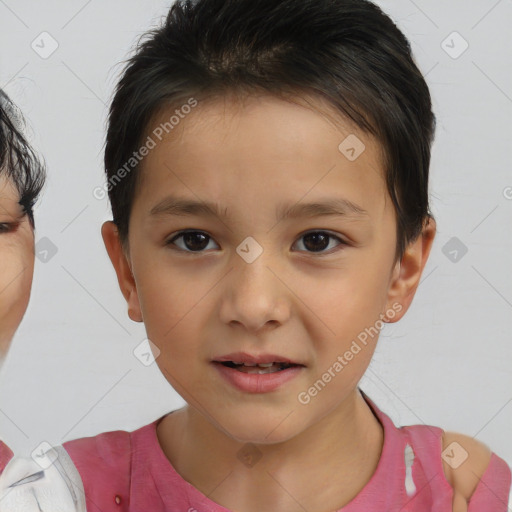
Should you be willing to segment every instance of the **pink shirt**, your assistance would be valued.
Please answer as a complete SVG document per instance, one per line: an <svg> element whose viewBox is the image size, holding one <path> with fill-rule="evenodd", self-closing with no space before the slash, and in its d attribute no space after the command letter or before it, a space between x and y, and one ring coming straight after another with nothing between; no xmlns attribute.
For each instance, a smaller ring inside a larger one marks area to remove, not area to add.
<svg viewBox="0 0 512 512"><path fill-rule="evenodd" d="M156 434L156 427L162 417L153 422L132 432L118 431L104 433L97 436L70 441L63 444L83 478L88 512L231 512L207 497L180 476L163 453ZM452 502L453 490L445 478L441 459L441 428L419 425L396 428L388 416L381 412L371 400L364 397L384 428L384 446L378 466L369 482L351 502L342 508L339 512L365 512L377 510L389 512L452 512ZM511 472L506 463L493 453L491 461L476 490L469 505L469 512L507 512L511 483Z"/></svg>
<svg viewBox="0 0 512 512"><path fill-rule="evenodd" d="M13 456L14 455L12 451L6 444L1 441L0 442L0 471L1 473L9 461Z"/></svg>

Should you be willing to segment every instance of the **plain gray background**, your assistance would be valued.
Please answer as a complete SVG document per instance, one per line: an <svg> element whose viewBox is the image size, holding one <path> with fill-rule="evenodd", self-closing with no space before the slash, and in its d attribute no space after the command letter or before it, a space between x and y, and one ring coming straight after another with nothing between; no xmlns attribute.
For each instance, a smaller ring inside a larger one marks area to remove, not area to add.
<svg viewBox="0 0 512 512"><path fill-rule="evenodd" d="M39 249L54 247L55 254L38 254L31 303L0 377L0 429L3 439L17 452L30 452L43 440L55 445L67 440L115 429L133 430L184 404L168 384L155 364L145 367L132 352L146 336L142 325L131 322L100 236L100 224L111 217L108 202L94 198L93 189L103 185L102 155L107 107L122 62L128 55L139 34L158 24L172 2L158 0L58 1L0 0L0 84L28 118L30 140L45 157L49 168L49 180L36 212L36 239ZM416 59L430 86L438 122L431 169L432 209L438 224L437 237L413 305L402 322L384 327L374 359L361 386L397 424L427 423L477 437L508 461L512 461L512 278L512 174L510 152L512 124L511 0L449 1L399 0L378 2L410 39ZM59 44L50 56L43 54Z"/></svg>

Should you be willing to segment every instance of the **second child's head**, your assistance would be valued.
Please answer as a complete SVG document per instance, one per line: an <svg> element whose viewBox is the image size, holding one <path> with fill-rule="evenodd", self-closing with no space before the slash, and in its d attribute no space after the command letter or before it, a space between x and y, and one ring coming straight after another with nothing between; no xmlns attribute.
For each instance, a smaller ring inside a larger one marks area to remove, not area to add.
<svg viewBox="0 0 512 512"><path fill-rule="evenodd" d="M33 207L44 184L45 172L43 164L35 154L24 136L22 115L6 94L0 89L0 366L6 356L11 340L23 317L29 301L34 265L34 218Z"/></svg>
<svg viewBox="0 0 512 512"><path fill-rule="evenodd" d="M177 1L163 26L147 34L128 63L116 91L110 111L105 160L113 220L104 224L102 233L132 320L144 322L163 375L193 408L215 426L239 441L274 442L289 439L326 418L352 396L370 361L383 323L399 321L412 301L435 235L435 223L429 210L428 175L435 122L428 88L413 59L407 39L377 6L363 0L205 0ZM292 411L293 421L282 421Z"/></svg>

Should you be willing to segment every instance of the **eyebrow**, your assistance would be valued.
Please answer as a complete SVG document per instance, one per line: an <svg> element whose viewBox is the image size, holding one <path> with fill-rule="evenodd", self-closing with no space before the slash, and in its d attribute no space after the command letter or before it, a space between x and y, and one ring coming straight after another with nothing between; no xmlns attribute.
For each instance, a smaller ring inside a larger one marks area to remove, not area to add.
<svg viewBox="0 0 512 512"><path fill-rule="evenodd" d="M297 203L290 205L281 205L276 212L276 220L280 221L293 218L329 216L339 216L359 219L357 218L369 217L368 212L358 205L348 199L342 198L327 198L309 203ZM150 216L170 215L173 216L189 216L220 217L227 218L227 207L222 214L221 209L218 204L209 202L203 202L190 199L173 196L169 196L162 200L150 210Z"/></svg>

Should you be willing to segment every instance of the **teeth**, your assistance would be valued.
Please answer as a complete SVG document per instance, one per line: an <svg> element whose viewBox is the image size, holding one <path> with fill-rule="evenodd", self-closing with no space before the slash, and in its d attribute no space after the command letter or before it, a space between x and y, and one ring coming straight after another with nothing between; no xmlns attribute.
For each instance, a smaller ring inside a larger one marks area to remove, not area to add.
<svg viewBox="0 0 512 512"><path fill-rule="evenodd" d="M241 362L237 362L233 361L234 364L239 366L254 367L258 366L264 368L269 368L273 366L275 364L279 364L277 363L272 362L270 363L258 363L260 364L248 362L243 363Z"/></svg>
<svg viewBox="0 0 512 512"><path fill-rule="evenodd" d="M266 367L264 368L257 365L254 367L246 367L244 366L238 367L238 371L239 371L250 374L258 374L262 375L279 371L279 369L275 364L271 367Z"/></svg>

